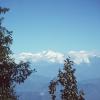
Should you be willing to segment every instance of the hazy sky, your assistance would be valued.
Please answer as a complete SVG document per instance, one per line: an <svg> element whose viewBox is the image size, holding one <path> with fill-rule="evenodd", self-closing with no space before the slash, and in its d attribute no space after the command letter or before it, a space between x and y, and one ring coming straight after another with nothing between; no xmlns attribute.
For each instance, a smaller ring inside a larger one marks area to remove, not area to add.
<svg viewBox="0 0 100 100"><path fill-rule="evenodd" d="M45 50L49 50L49 49L62 52L66 52L70 50L88 50L86 51L95 50L100 51L100 44L99 46L100 40L100 0L0 0L0 6L10 7L10 12L5 15L5 19L4 23L8 28L9 29L14 31L13 35L14 39L14 42L12 47L14 52L14 53L23 52L35 52Z"/></svg>

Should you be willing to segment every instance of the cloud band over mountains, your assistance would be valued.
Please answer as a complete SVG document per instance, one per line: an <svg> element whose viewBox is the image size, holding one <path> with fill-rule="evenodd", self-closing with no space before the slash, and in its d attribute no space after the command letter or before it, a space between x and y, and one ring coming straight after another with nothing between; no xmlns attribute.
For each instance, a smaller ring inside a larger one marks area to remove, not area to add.
<svg viewBox="0 0 100 100"><path fill-rule="evenodd" d="M19 54L18 55L18 60L31 61L33 62L44 61L55 63L63 63L65 58L69 56L71 57L76 64L85 63L90 63L90 58L95 57L100 57L100 54L95 52L80 51L69 51L69 52L65 54L58 52L53 51L51 50L47 50L49 51L44 51L36 53L27 52L23 52Z"/></svg>

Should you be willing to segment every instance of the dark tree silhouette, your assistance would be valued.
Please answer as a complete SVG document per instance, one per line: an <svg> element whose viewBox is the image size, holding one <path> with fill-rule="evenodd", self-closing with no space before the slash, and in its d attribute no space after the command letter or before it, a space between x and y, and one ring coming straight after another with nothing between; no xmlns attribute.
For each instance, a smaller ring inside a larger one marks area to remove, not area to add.
<svg viewBox="0 0 100 100"><path fill-rule="evenodd" d="M67 58L64 62L64 66L63 70L59 70L58 76L56 80L52 80L50 83L49 88L49 94L51 95L52 99L53 100L57 99L56 98L56 93L55 95L56 90L56 86L58 85L62 85L61 86L63 89L60 90L61 98L61 100L85 100L84 97L84 92L82 91L78 91L76 77L74 75L75 71L76 70L72 68L73 64L74 64L73 61L70 60L70 58Z"/></svg>
<svg viewBox="0 0 100 100"><path fill-rule="evenodd" d="M18 64L15 62L13 58L11 58L12 52L10 48L10 44L11 45L13 40L12 36L12 32L7 30L6 28L2 26L2 22L4 18L1 16L4 14L8 11L10 10L8 8L4 8L0 7L0 100L16 100L18 99L14 91L14 86L15 88L16 83L20 83L19 84L25 81L30 74L34 71L35 71L35 69L33 70L30 69L30 63L28 62L24 62L22 61Z"/></svg>

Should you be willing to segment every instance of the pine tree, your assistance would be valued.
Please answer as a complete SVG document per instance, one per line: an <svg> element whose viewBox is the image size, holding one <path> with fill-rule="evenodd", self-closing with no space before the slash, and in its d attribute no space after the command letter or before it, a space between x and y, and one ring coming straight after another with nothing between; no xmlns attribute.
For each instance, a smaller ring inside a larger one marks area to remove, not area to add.
<svg viewBox="0 0 100 100"><path fill-rule="evenodd" d="M52 98L52 100L55 100L56 98L56 93L55 95L56 90L56 86L59 85L60 85L64 88L60 90L61 98L61 100L85 100L83 96L84 96L84 92L82 91L78 91L76 77L74 75L75 71L76 70L72 68L73 64L74 64L73 61L71 61L68 57L64 62L64 66L63 70L59 70L58 76L56 80L52 80L50 83L49 88L49 92Z"/></svg>
<svg viewBox="0 0 100 100"><path fill-rule="evenodd" d="M19 83L19 84L25 81L27 78L32 72L32 70L30 68L30 63L28 62L24 62L22 61L18 64L15 62L13 58L11 58L12 52L10 48L10 44L11 45L13 40L12 36L12 32L7 30L6 28L2 26L2 22L4 18L1 16L10 10L8 8L4 8L0 7L0 100L16 100L18 99L14 90L15 85L17 84L15 83Z"/></svg>

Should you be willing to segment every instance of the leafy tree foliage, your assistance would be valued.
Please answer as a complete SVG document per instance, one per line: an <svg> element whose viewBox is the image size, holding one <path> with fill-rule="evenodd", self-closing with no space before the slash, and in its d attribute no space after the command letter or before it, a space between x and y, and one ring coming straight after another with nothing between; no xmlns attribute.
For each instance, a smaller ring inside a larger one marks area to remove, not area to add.
<svg viewBox="0 0 100 100"><path fill-rule="evenodd" d="M52 100L55 100L56 98L56 93L55 95L56 90L56 86L59 85L61 85L63 89L60 90L61 98L61 100L85 100L84 97L84 92L83 91L79 91L78 93L77 83L75 75L74 77L75 69L72 68L73 64L74 64L73 61L71 61L68 57L64 62L64 66L63 70L59 70L58 76L56 80L52 80L50 83L49 88L49 92L52 98Z"/></svg>
<svg viewBox="0 0 100 100"><path fill-rule="evenodd" d="M12 52L10 48L10 44L11 45L13 40L12 36L12 32L7 30L6 28L2 26L2 22L4 18L1 16L4 14L8 11L10 10L8 8L4 8L0 7L0 100L17 100L18 98L16 97L19 97L15 95L14 88L16 84L16 83L20 83L19 84L25 81L30 74L34 71L36 70L31 70L30 67L30 63L28 62L24 62L22 61L18 64L15 62L13 58L11 58Z"/></svg>

